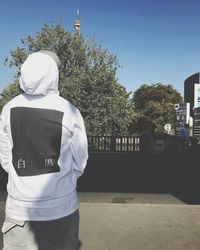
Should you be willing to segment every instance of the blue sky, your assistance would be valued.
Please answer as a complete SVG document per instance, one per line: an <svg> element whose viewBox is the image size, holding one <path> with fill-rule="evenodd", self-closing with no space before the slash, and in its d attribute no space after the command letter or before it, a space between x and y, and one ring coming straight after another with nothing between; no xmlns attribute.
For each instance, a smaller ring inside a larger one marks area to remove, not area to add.
<svg viewBox="0 0 200 250"><path fill-rule="evenodd" d="M103 43L103 47L108 49L111 54L117 55L119 62L122 67L117 71L117 76L121 84L129 91L134 91L140 87L143 83L150 84L159 82L173 85L183 96L184 86L184 80L191 75L200 71L200 0L125 0L121 1L107 0L96 1L88 0L64 0L39 0L30 1L26 0L2 0L0 6L0 28L1 32L0 39L0 91L10 83L12 82L15 69L10 69L4 66L4 59L10 54L10 50L15 49L20 43L20 39L28 36L29 34L33 36L40 30L44 23L57 22L61 22L68 31L73 31L73 24L76 17L76 9L80 10L81 32L84 36L92 35L97 43ZM59 18L64 16L64 20Z"/></svg>

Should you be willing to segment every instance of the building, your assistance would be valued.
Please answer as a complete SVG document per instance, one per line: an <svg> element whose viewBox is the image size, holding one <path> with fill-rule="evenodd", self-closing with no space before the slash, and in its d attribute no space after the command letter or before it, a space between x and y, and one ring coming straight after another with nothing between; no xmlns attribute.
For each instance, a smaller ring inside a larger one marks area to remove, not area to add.
<svg viewBox="0 0 200 250"><path fill-rule="evenodd" d="M200 72L198 72L188 77L184 82L184 101L190 103L190 115L193 119L193 137L197 137L200 142Z"/></svg>
<svg viewBox="0 0 200 250"><path fill-rule="evenodd" d="M198 94L198 90L200 90L200 72L198 72L188 77L184 82L184 102L189 103L190 103L190 116L194 117L194 109L195 107L200 107L198 105L198 101L200 106L200 95L199 97Z"/></svg>

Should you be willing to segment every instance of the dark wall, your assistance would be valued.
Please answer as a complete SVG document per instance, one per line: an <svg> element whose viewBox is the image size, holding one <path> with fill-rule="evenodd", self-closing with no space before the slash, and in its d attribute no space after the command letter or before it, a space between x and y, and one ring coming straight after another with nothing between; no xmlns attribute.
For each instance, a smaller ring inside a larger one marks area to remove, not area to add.
<svg viewBox="0 0 200 250"><path fill-rule="evenodd" d="M194 151L190 150L184 152L163 154L159 154L155 155L150 153L90 153L88 162L83 176L79 180L77 189L81 192L122 192L145 193L169 193L174 195L186 203L200 204L200 165L199 161L200 149L196 148ZM0 190L6 190L7 175L0 167Z"/></svg>
<svg viewBox="0 0 200 250"><path fill-rule="evenodd" d="M144 153L94 153L90 155L84 175L78 181L78 191L95 192L122 192L145 193L169 193L176 196L186 203L200 203L199 171L200 166L197 160L199 152L182 152L184 153L170 154L165 154L155 155Z"/></svg>

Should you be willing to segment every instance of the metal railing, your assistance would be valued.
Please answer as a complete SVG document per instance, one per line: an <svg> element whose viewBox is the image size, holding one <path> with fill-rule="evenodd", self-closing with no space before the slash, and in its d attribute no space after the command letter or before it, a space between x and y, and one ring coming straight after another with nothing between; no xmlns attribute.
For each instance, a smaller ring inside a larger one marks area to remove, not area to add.
<svg viewBox="0 0 200 250"><path fill-rule="evenodd" d="M88 136L88 140L89 152L136 152L140 150L140 138L135 136Z"/></svg>

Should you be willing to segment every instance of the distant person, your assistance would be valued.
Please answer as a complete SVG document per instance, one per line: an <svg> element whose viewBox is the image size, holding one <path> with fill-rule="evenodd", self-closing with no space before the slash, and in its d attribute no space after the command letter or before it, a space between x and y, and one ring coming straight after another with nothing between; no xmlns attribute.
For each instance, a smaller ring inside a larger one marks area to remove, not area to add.
<svg viewBox="0 0 200 250"><path fill-rule="evenodd" d="M79 207L76 189L77 179L83 174L86 164L88 156L87 145L87 139L83 119L78 109L66 100L59 96L58 88L60 60L55 53L48 51L39 51L29 55L21 67L20 86L23 91L23 93L14 98L4 106L0 119L0 161L1 165L8 175L6 210L5 222L2 226L4 250L78 250L79 213Z"/></svg>
<svg viewBox="0 0 200 250"><path fill-rule="evenodd" d="M183 126L180 131L180 135L183 139L185 147L187 148L189 145L190 138L189 135L189 125L188 124L184 124L184 128Z"/></svg>

